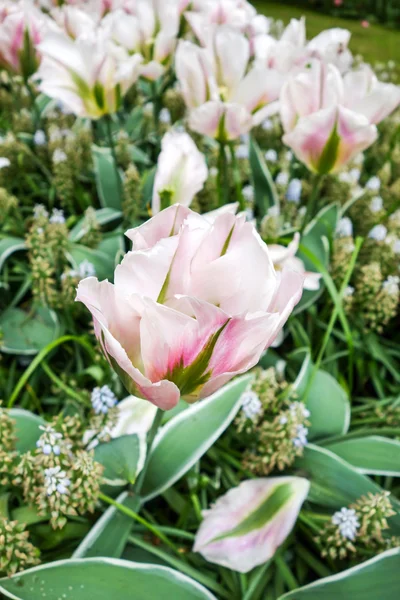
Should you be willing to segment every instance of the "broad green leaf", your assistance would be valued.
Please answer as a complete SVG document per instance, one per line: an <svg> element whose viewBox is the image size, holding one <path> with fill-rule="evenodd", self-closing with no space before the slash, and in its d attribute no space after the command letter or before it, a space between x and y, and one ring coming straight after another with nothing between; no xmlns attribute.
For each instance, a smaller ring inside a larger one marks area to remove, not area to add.
<svg viewBox="0 0 400 600"><path fill-rule="evenodd" d="M125 548L126 543L134 523L132 518L124 514L115 507L110 505L94 525L75 551L72 558L107 557L120 558ZM136 512L138 509L138 498L124 491L116 499L117 502Z"/></svg>
<svg viewBox="0 0 400 600"><path fill-rule="evenodd" d="M105 235L104 235L98 247L98 250L114 258L114 263L116 263L121 253L125 253L124 245L123 240L123 234L122 230L118 229Z"/></svg>
<svg viewBox="0 0 400 600"><path fill-rule="evenodd" d="M135 164L141 164L139 165L149 166L151 165L151 161L148 155L142 150L136 146L132 145L130 145L130 153L132 160Z"/></svg>
<svg viewBox="0 0 400 600"><path fill-rule="evenodd" d="M345 440L327 445L327 448L345 460L352 465L361 473L377 475L386 475L400 477L400 441L378 436L367 436L361 438Z"/></svg>
<svg viewBox="0 0 400 600"><path fill-rule="evenodd" d="M7 598L15 600L42 600L46 597L50 600L111 600L158 600L162 598L168 598L175 600L217 600L208 590L188 577L170 568L121 560L113 558L89 558L87 559L76 559L62 560L35 567L9 578L0 579L0 591Z"/></svg>
<svg viewBox="0 0 400 600"><path fill-rule="evenodd" d="M308 500L318 505L335 509L339 509L352 503L362 496L370 492L373 494L381 492L381 488L368 477L360 473L345 461L327 449L309 444L305 447L303 457L296 459L295 465L296 475L308 478L311 484ZM391 496L392 504L398 513L390 519L390 525L394 532L400 532L400 515L399 510L400 502Z"/></svg>
<svg viewBox="0 0 400 600"><path fill-rule="evenodd" d="M9 236L0 240L0 272L3 266L3 265L10 255L11 256L15 252L27 249L25 243L22 238L13 237Z"/></svg>
<svg viewBox="0 0 400 600"><path fill-rule="evenodd" d="M346 393L338 383L330 374L323 370L319 370L313 375L313 365L309 353L307 353L297 378L294 384L294 388L298 395L299 400L303 401L311 413L309 419L311 424L309 428L309 440L345 434L348 430L350 422L350 404Z"/></svg>
<svg viewBox="0 0 400 600"><path fill-rule="evenodd" d="M171 486L183 476L205 453L220 436L233 420L241 405L241 397L251 380L251 375L246 375L234 380L205 400L198 402L169 421L159 432L155 440L150 456L142 489L142 495L148 500L156 496Z"/></svg>
<svg viewBox="0 0 400 600"><path fill-rule="evenodd" d="M16 443L16 448L21 454L31 450L35 449L37 440L38 440L42 432L39 428L40 426L45 425L45 420L29 411L18 408L12 408L9 412L10 416L15 422L17 442Z"/></svg>
<svg viewBox="0 0 400 600"><path fill-rule="evenodd" d="M97 249L92 249L80 244L71 244L69 247L69 258L76 269L82 262L87 261L93 264L97 276L99 280L106 279L112 280L116 264L118 261L120 252L122 252L122 235L118 232L103 237L104 238Z"/></svg>
<svg viewBox="0 0 400 600"><path fill-rule="evenodd" d="M124 485L128 483L132 484L136 481L136 476L143 466L145 458L145 442L140 440L139 436L135 434L131 434L118 437L109 442L100 444L94 448L95 459L105 467L103 477L107 485L117 486Z"/></svg>
<svg viewBox="0 0 400 600"><path fill-rule="evenodd" d="M112 222L116 221L122 218L122 212L115 210L111 208L106 207L95 211L95 216L96 220L99 225L105 225ZM83 217L72 229L69 234L69 239L73 242L78 242L85 234L85 220Z"/></svg>
<svg viewBox="0 0 400 600"><path fill-rule="evenodd" d="M151 206L153 191L154 182L156 171L156 166L147 171L144 177L142 190L143 200L143 204L146 208Z"/></svg>
<svg viewBox="0 0 400 600"><path fill-rule="evenodd" d="M268 211L269 208L273 206L279 206L279 198L276 191L275 185L272 178L265 160L257 143L252 137L250 140L250 153L249 157L254 189L254 198L257 218L262 219Z"/></svg>
<svg viewBox="0 0 400 600"><path fill-rule="evenodd" d="M142 106L136 106L132 111L126 121L124 128L127 133L131 135L136 139L140 133L142 124L143 124L143 120L144 112Z"/></svg>
<svg viewBox="0 0 400 600"><path fill-rule="evenodd" d="M341 572L335 575L315 581L315 582L281 596L278 600L394 600L400 597L400 579L399 575L400 565L400 549L396 548L385 552L359 565Z"/></svg>
<svg viewBox="0 0 400 600"><path fill-rule="evenodd" d="M337 204L332 204L323 208L307 226L301 239L300 246L297 256L303 260L307 270L315 273L316 269L309 257L302 251L302 248L310 252L328 269L330 256L329 243L333 236L339 216L339 208ZM324 285L321 277L320 284L320 288L314 291L304 290L301 300L295 308L294 313L295 315L314 303L322 293L324 289Z"/></svg>
<svg viewBox="0 0 400 600"><path fill-rule="evenodd" d="M54 340L60 335L60 327L56 313L48 308L43 306L32 307L26 311L16 308L8 308L0 317L0 330L2 334L0 341L0 350L5 353L23 355L34 355Z"/></svg>
<svg viewBox="0 0 400 600"><path fill-rule="evenodd" d="M111 150L110 148L93 145L92 150L97 190L102 206L112 208L119 211L122 205L121 190L121 179L117 172Z"/></svg>

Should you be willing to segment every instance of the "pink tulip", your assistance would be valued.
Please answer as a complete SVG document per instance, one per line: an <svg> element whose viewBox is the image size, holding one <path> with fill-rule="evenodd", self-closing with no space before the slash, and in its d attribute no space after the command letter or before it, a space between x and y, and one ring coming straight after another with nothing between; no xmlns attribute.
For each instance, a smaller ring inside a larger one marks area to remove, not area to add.
<svg viewBox="0 0 400 600"><path fill-rule="evenodd" d="M348 71L352 65L353 59L352 55L348 47L351 35L351 31L341 28L332 28L323 31L310 41L306 46L309 56L318 58L327 64L334 64L342 73Z"/></svg>
<svg viewBox="0 0 400 600"><path fill-rule="evenodd" d="M164 0L160 2L156 0L137 0L125 7L128 13L121 9L112 11L103 19L102 24L114 42L120 45L131 54L138 53L143 56L143 63L140 68L141 75L151 81L157 80L165 71L170 64L176 45L180 22L180 13L181 7L176 0Z"/></svg>
<svg viewBox="0 0 400 600"><path fill-rule="evenodd" d="M199 151L191 137L186 133L181 133L170 131L162 139L162 150L159 156L153 189L152 210L153 215L160 211L161 206L165 207L177 203L189 206L195 194L201 190L208 175L208 171L204 155Z"/></svg>
<svg viewBox="0 0 400 600"><path fill-rule="evenodd" d="M43 57L37 77L40 81L39 88L45 94L62 102L66 107L79 116L97 119L107 114L111 114L117 111L121 103L121 99L139 76L142 59L140 54L128 55L126 51L104 38L104 32L99 31L95 34L73 40L62 34L56 34L48 35L39 47Z"/></svg>
<svg viewBox="0 0 400 600"><path fill-rule="evenodd" d="M92 313L96 335L106 356L130 393L146 399L165 410L173 408L181 396L190 403L207 396L221 387L237 374L245 372L257 363L263 350L272 343L301 297L303 275L285 269L280 277L276 274L267 248L251 224L245 222L245 218L225 211L207 219L180 205L174 205L164 210L140 227L128 231L127 235L133 242L133 250L127 254L115 271L114 284L91 277L80 282L77 297Z"/></svg>
<svg viewBox="0 0 400 600"><path fill-rule="evenodd" d="M29 77L37 70L40 60L40 55L38 51L38 46L46 32L56 28L51 19L30 4L21 2L7 4L0 14L0 65L13 72L22 75L25 79Z"/></svg>
<svg viewBox="0 0 400 600"><path fill-rule="evenodd" d="M347 107L367 117L370 123L378 124L398 107L400 103L400 86L389 83L379 82L369 65L365 65L356 71L351 71L344 76L345 104Z"/></svg>
<svg viewBox="0 0 400 600"><path fill-rule="evenodd" d="M272 477L245 481L222 496L210 510L204 511L204 519L196 535L194 547L194 552L200 552L206 560L242 573L247 573L256 566L264 563L272 557L277 549L288 536L294 525L302 505L308 494L310 484L306 479L298 477Z"/></svg>
<svg viewBox="0 0 400 600"><path fill-rule="evenodd" d="M277 111L277 101L283 81L282 76L275 70L259 65L249 66L250 56L250 43L244 35L226 26L219 26L214 32L208 47L202 48L188 41L181 41L178 46L175 63L177 76L186 103L190 110L189 117L190 126L194 131L211 136L223 141L235 139L263 121L268 116Z"/></svg>
<svg viewBox="0 0 400 600"><path fill-rule="evenodd" d="M337 171L354 157L373 143L377 136L377 129L366 116L345 106L344 84L341 74L334 65L327 65L313 58L308 68L289 78L282 90L280 101L281 118L285 133L283 140L294 152L298 158L314 172L324 174Z"/></svg>

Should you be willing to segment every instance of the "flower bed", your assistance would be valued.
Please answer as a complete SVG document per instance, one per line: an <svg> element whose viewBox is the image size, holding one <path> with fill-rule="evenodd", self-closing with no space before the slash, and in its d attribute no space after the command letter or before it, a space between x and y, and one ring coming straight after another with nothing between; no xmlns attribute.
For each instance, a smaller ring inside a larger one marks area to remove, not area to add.
<svg viewBox="0 0 400 600"><path fill-rule="evenodd" d="M308 40L305 19L293 19L288 26L260 14L246 0L90 1L70 3L4 1L0 11L0 399L0 596L22 600L73 598L141 598L275 600L337 599L392 600L400 594L399 410L400 100L396 64L370 66L352 52L350 31L334 27Z"/></svg>

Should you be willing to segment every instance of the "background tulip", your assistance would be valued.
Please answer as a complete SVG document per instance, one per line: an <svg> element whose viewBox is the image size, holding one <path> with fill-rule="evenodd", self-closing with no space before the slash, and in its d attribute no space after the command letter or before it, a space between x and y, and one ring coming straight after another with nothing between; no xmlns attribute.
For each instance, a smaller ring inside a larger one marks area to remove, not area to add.
<svg viewBox="0 0 400 600"><path fill-rule="evenodd" d="M245 573L270 559L292 530L301 507L308 494L310 484L306 479L298 477L272 477L245 481L222 496L210 510L204 511L204 519L196 535L193 551L200 552L206 560L240 572Z"/></svg>
<svg viewBox="0 0 400 600"><path fill-rule="evenodd" d="M377 136L376 127L362 114L346 108L345 101L344 83L339 71L333 64L326 65L321 61L313 59L308 67L289 78L282 90L280 100L280 109L282 122L285 132L282 141L291 148L299 159L307 165L310 170L319 174L324 174L337 171L354 157L373 143Z"/></svg>
<svg viewBox="0 0 400 600"><path fill-rule="evenodd" d="M347 107L363 115L368 119L370 123L378 124L398 107L400 103L400 86L389 83L384 83L379 81L376 76L368 65L365 65L361 68L347 73L344 77L345 103Z"/></svg>
<svg viewBox="0 0 400 600"><path fill-rule="evenodd" d="M23 2L9 2L3 7L0 16L0 66L3 66L13 72L22 75L26 80L37 70L40 60L40 55L38 50L38 46L46 33L51 30L56 30L55 24L45 15L31 4Z"/></svg>
<svg viewBox="0 0 400 600"><path fill-rule="evenodd" d="M163 409L174 408L181 395L190 403L211 394L237 374L245 372L257 363L263 350L272 343L301 297L303 278L301 274L284 270L280 277L276 274L267 248L252 225L243 217L224 211L208 220L180 205L175 205L161 212L143 225L126 233L133 242L133 251L127 253L115 272L114 284L91 277L80 282L76 296L92 313L96 335L106 356L130 393L148 400Z"/></svg>
<svg viewBox="0 0 400 600"><path fill-rule="evenodd" d="M189 119L190 127L197 132L214 137L221 141L236 139L264 120L265 117L277 111L277 101L283 81L282 76L276 71L260 64L250 67L251 50L249 40L240 32L227 26L221 26L214 29L211 38L205 48L201 48L188 41L180 41L176 55L176 73L186 104L190 108ZM230 60L235 54L235 61Z"/></svg>
<svg viewBox="0 0 400 600"><path fill-rule="evenodd" d="M161 2L154 0L136 0L135 2L125 5L125 11L121 9L110 12L103 20L102 24L114 42L121 46L131 54L137 53L143 55L143 63L140 68L140 72L143 77L151 81L155 81L162 75L169 64L176 45L180 22L181 5L175 0L165 0Z"/></svg>
<svg viewBox="0 0 400 600"><path fill-rule="evenodd" d="M100 31L97 35L90 35L73 40L61 34L48 35L39 47L43 57L37 77L40 81L39 87L41 91L51 97L59 100L76 115L96 119L104 115L113 113L118 110L122 97L138 78L142 58L140 54L129 55L121 48L104 38Z"/></svg>
<svg viewBox="0 0 400 600"><path fill-rule="evenodd" d="M164 200L165 207L175 203L189 206L195 194L201 190L207 177L208 171L204 155L198 150L193 140L188 134L171 131L162 138L162 150L159 156L153 191L152 208L153 215L159 212Z"/></svg>

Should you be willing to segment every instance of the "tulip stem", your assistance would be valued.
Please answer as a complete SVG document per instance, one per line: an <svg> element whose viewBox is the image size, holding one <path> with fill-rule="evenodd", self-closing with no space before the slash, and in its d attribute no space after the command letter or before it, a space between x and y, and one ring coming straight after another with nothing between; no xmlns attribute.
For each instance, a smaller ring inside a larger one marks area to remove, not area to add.
<svg viewBox="0 0 400 600"><path fill-rule="evenodd" d="M230 143L231 163L232 161L233 176L235 185L236 195L237 200L239 204L240 211L244 211L246 208L245 201L242 193L242 189L240 172L236 156L234 145Z"/></svg>
<svg viewBox="0 0 400 600"><path fill-rule="evenodd" d="M126 515L130 517L137 522L142 525L147 529L154 535L161 540L169 547L179 556L181 556L180 552L176 545L154 525L129 508L122 504L116 501L110 497L100 492L99 494L99 498L108 504L113 506Z"/></svg>
<svg viewBox="0 0 400 600"><path fill-rule="evenodd" d="M108 141L111 152L113 158L115 174L116 178L119 195L122 201L123 196L120 175L118 169L118 165L116 151L113 137L112 132L112 116L108 114L104 116L106 127Z"/></svg>
<svg viewBox="0 0 400 600"><path fill-rule="evenodd" d="M26 78L24 82L29 96L31 101L33 113L34 113L34 122L35 130L36 130L40 120L41 115L40 114L39 109L36 103L36 99L35 94L29 81L29 78Z"/></svg>
<svg viewBox="0 0 400 600"><path fill-rule="evenodd" d="M318 174L313 176L313 181L312 188L310 196L308 200L307 207L302 226L301 230L303 231L306 226L311 219L315 216L318 203L319 193L320 193L324 176Z"/></svg>
<svg viewBox="0 0 400 600"><path fill-rule="evenodd" d="M226 204L227 194L227 167L225 147L225 141L219 141L219 147L218 170L218 206L221 207Z"/></svg>

